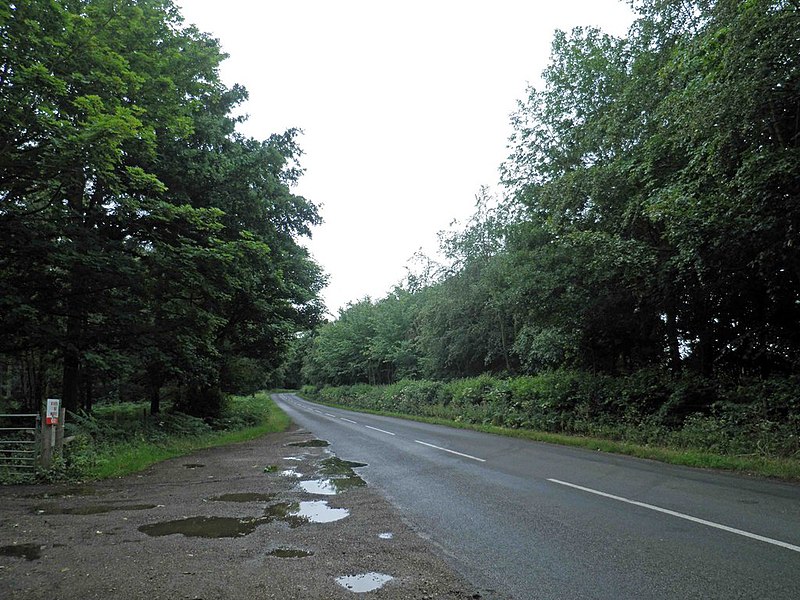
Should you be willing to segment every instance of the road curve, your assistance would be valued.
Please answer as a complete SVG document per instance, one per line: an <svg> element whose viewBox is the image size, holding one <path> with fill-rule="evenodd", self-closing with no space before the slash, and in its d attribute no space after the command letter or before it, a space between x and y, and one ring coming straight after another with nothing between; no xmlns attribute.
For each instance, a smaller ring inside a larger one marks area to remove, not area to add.
<svg viewBox="0 0 800 600"><path fill-rule="evenodd" d="M276 394L272 396L296 423L330 442L338 457L370 463L362 474L369 483L386 494L415 528L442 549L456 569L482 590L484 598L547 599L783 598L800 599L800 486L662 464L649 461L329 408L311 403L291 394Z"/></svg>

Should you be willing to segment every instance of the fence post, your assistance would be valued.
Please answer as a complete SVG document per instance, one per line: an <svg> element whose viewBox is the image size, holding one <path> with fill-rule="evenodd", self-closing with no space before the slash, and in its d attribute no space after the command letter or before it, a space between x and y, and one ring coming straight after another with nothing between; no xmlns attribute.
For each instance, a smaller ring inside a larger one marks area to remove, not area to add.
<svg viewBox="0 0 800 600"><path fill-rule="evenodd" d="M55 431L55 446L54 450L60 457L63 452L64 430L66 412L66 408L60 408L59 415L59 419Z"/></svg>
<svg viewBox="0 0 800 600"><path fill-rule="evenodd" d="M42 424L41 435L41 464L43 469L49 469L52 463L53 451L53 440L51 437L51 433L53 426L47 424L43 420Z"/></svg>

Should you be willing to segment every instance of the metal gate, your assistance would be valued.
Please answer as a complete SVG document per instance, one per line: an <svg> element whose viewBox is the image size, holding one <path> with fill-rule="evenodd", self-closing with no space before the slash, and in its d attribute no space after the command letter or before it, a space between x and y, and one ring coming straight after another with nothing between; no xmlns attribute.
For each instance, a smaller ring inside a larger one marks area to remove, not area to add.
<svg viewBox="0 0 800 600"><path fill-rule="evenodd" d="M0 414L0 473L23 475L35 473L39 456L41 423L40 414Z"/></svg>

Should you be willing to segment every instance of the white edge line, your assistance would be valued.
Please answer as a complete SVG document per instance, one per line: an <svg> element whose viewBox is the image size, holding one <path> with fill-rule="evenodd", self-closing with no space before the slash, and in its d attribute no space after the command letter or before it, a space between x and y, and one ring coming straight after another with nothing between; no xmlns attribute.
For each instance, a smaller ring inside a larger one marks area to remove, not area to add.
<svg viewBox="0 0 800 600"><path fill-rule="evenodd" d="M446 452L463 457L471 459L477 461L482 462L486 462L486 460L481 458L459 452L445 448L421 441L415 440L416 443L423 445Z"/></svg>
<svg viewBox="0 0 800 600"><path fill-rule="evenodd" d="M364 427L390 435L395 436L396 434L385 430L374 427L367 425Z"/></svg>
<svg viewBox="0 0 800 600"><path fill-rule="evenodd" d="M800 547L789 543L734 528L696 517L645 503L610 494L589 488L555 479L547 479L548 481L580 490L597 495L623 502L697 523L770 544L788 549L796 552L800 552Z"/></svg>
<svg viewBox="0 0 800 600"><path fill-rule="evenodd" d="M357 422L343 417L340 417L340 419L346 422L354 424L357 424Z"/></svg>

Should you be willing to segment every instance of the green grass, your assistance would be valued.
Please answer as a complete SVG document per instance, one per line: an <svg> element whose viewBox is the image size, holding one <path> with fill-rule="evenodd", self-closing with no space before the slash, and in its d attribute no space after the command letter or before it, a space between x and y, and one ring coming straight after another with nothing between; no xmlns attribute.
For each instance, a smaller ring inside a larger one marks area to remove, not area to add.
<svg viewBox="0 0 800 600"><path fill-rule="evenodd" d="M250 397L233 397L227 410L231 417L244 414L258 416L258 424L240 429L217 431L199 435L188 435L170 436L163 440L155 443L144 439L129 441L111 445L95 450L83 475L85 479L99 479L122 476L141 471L157 463L168 459L187 455L198 450L248 441L270 433L285 431L291 425L288 416L280 410L266 393L260 393ZM123 416L141 415L145 405L120 406ZM113 411L113 408L107 408L106 413ZM108 418L108 414L103 414L104 418Z"/></svg>
<svg viewBox="0 0 800 600"><path fill-rule="evenodd" d="M472 424L448 419L352 407L340 404L311 400L317 403L336 408L384 416L389 416L426 423L471 430L559 445L574 447L659 461L670 464L699 468L725 470L751 475L795 481L800 481L800 460L754 456L734 456L717 454L699 450L643 445L601 438L567 435L524 429L516 429L487 425Z"/></svg>

